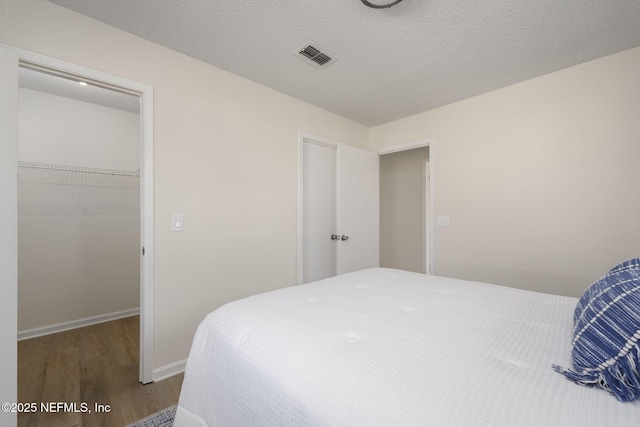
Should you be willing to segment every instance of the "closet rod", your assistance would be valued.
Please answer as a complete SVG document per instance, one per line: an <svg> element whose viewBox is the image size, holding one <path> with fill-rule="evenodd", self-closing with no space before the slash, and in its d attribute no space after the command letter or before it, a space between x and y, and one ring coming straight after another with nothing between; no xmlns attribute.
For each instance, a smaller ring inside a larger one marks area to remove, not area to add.
<svg viewBox="0 0 640 427"><path fill-rule="evenodd" d="M66 171L91 173L111 175L128 176L140 177L140 170L134 171L118 170L114 169L92 168L88 167L64 165L43 163L22 161L19 161L17 166L22 167L38 169L42 169Z"/></svg>
<svg viewBox="0 0 640 427"><path fill-rule="evenodd" d="M20 60L19 65L24 68L62 78L78 82L82 81L94 86L126 94L140 97L142 93L127 89L85 77L80 76L53 68L41 65L25 60Z"/></svg>

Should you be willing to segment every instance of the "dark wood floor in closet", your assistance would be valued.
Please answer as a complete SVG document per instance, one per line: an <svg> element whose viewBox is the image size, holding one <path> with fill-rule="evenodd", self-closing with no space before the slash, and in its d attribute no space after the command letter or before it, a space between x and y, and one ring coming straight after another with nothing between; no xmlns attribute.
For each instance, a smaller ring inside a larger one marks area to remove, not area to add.
<svg viewBox="0 0 640 427"><path fill-rule="evenodd" d="M136 316L18 342L18 402L33 402L37 404L52 402L77 403L79 411L81 402L85 402L92 413L61 412L57 413L23 413L18 416L18 426L75 427L99 426L104 427L122 427L178 402L183 375L175 376L159 382L143 385L139 381L139 317ZM94 411L94 404L109 405L111 411L99 413Z"/></svg>

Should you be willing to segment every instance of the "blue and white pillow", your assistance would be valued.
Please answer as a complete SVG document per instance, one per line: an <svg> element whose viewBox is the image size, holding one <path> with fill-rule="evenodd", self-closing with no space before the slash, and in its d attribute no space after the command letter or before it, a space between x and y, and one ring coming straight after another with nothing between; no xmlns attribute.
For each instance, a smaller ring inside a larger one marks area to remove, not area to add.
<svg viewBox="0 0 640 427"><path fill-rule="evenodd" d="M621 402L640 400L640 257L622 263L615 267L603 277L591 285L584 293L577 304L574 315L574 328L572 352L573 370L554 365L555 370L580 385L601 388L611 393Z"/></svg>

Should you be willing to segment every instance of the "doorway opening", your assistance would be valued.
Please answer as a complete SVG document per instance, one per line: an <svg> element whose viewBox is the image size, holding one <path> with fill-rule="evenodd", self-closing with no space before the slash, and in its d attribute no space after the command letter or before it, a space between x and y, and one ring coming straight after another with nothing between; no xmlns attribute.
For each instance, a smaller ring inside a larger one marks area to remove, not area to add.
<svg viewBox="0 0 640 427"><path fill-rule="evenodd" d="M136 294L139 302L140 325L139 360L139 380L143 383L153 382L153 319L152 315L153 283L153 89L149 86L21 50L11 49L18 58L20 82L19 89L21 99L37 100L18 116L18 128L43 112L35 111L43 105L39 102L85 102L85 106L92 105L67 94L47 92L37 85L47 85L46 80L57 83L57 90L64 90L65 84L80 92L100 91L112 94L114 98L129 98L138 108L137 118L129 120L135 122L135 147L130 147L136 154L136 167L127 165L123 167L108 163L99 163L115 155L94 149L93 160L79 161L83 150L76 150L68 138L90 121L82 118L80 109L75 111L75 129L59 130L56 136L63 144L56 149L42 145L48 142L36 133L56 126L56 118L50 116L48 125L20 129L20 141L33 137L32 141L26 144L18 144L18 176L23 175L20 185L28 190L19 196L21 214L31 215L30 221L42 226L45 221L63 222L71 216L82 216L82 229L96 231L93 222L99 215L111 217L111 226L119 227L126 216L136 211L135 225L129 220L126 226L135 233L133 253L138 285L131 293ZM52 319L29 320L18 326L19 337L23 338L55 332L57 328L67 329L93 323L102 318L88 313L78 321L63 321L47 325ZM84 255L92 250L91 239L86 239L74 249ZM61 240L68 240L75 231L70 228L59 230ZM117 310L106 316L124 317L133 313L129 310ZM112 232L102 230L101 236L111 245ZM92 255L93 262L106 256L102 251L95 251ZM28 245L22 240L15 249L17 255ZM21 282L30 266L25 265L20 276ZM105 270L95 273L94 277L103 276L109 272ZM85 160L91 158L90 149L84 151ZM38 82L25 83L31 76ZM33 267L38 266L42 259L33 261ZM96 192L87 191L89 187L98 188ZM71 291L69 295L79 296L77 292ZM31 203L39 197L40 203ZM117 203L109 207L108 201ZM23 72L31 75L23 78ZM18 236L29 239L34 236ZM21 225L27 224L21 218ZM18 255L18 263L23 262Z"/></svg>
<svg viewBox="0 0 640 427"><path fill-rule="evenodd" d="M393 268L429 274L433 274L433 195L433 182L432 141L421 141L416 143L393 147L380 152L380 263L382 267Z"/></svg>
<svg viewBox="0 0 640 427"><path fill-rule="evenodd" d="M140 237L140 132L139 95L102 88L21 65L19 72L18 223L18 340L25 339L139 314L140 266L138 248Z"/></svg>

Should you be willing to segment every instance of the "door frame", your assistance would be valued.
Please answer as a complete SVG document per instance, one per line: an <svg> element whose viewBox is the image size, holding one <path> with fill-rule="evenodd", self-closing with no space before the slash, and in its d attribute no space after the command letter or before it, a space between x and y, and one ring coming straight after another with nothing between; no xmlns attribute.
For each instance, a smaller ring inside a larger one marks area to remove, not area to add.
<svg viewBox="0 0 640 427"><path fill-rule="evenodd" d="M143 383L153 382L153 301L154 279L154 193L153 150L154 146L153 107L154 90L151 86L53 58L6 45L0 44L4 48L13 53L17 56L19 65L26 64L38 66L66 74L70 74L90 81L136 93L140 96L140 162L141 194L140 237L141 241L140 256L140 355L139 380ZM17 257L17 245L15 249Z"/></svg>
<svg viewBox="0 0 640 427"><path fill-rule="evenodd" d="M379 149L377 152L379 156L423 147L429 147L428 176L429 180L428 197L428 224L425 224L425 233L423 237L425 244L425 258L422 263L425 267L426 274L435 274L435 140L430 138L419 140L395 145Z"/></svg>
<svg viewBox="0 0 640 427"><path fill-rule="evenodd" d="M430 160L425 160L423 164L422 178L423 186L423 202L422 206L423 210L423 226L426 228L423 236L423 249L425 256L423 260L423 269L426 274L432 274L430 273L432 266L430 255L432 250L429 244L432 233L431 226L431 220L432 214L430 210L431 202L430 198L431 188L430 184L431 180L430 165ZM431 150L429 148L429 155Z"/></svg>
<svg viewBox="0 0 640 427"><path fill-rule="evenodd" d="M304 195L303 180L304 158L304 144L307 142L323 145L336 150L336 165L338 164L339 158L338 142L323 137L300 131L298 134L298 223L297 254L298 258L297 267L297 285L303 284L304 280L304 244L303 240L304 224L303 200ZM335 202L336 212L339 212L340 205L339 182L339 171L336 167L336 185ZM338 270L339 250L340 250L339 244L336 248L336 270ZM339 215L335 219L336 230L340 230Z"/></svg>
<svg viewBox="0 0 640 427"><path fill-rule="evenodd" d="M0 237L0 282L3 292L3 297L0 301L0 342L4 344L0 350L0 398L4 402L17 402L17 345L13 344L17 338L17 282L18 278L17 247L17 227L18 223L17 196L18 152L18 59L13 52L0 48L0 129L0 198L4 201L0 205ZM17 427L17 414L2 411L0 415L0 424L8 426Z"/></svg>

